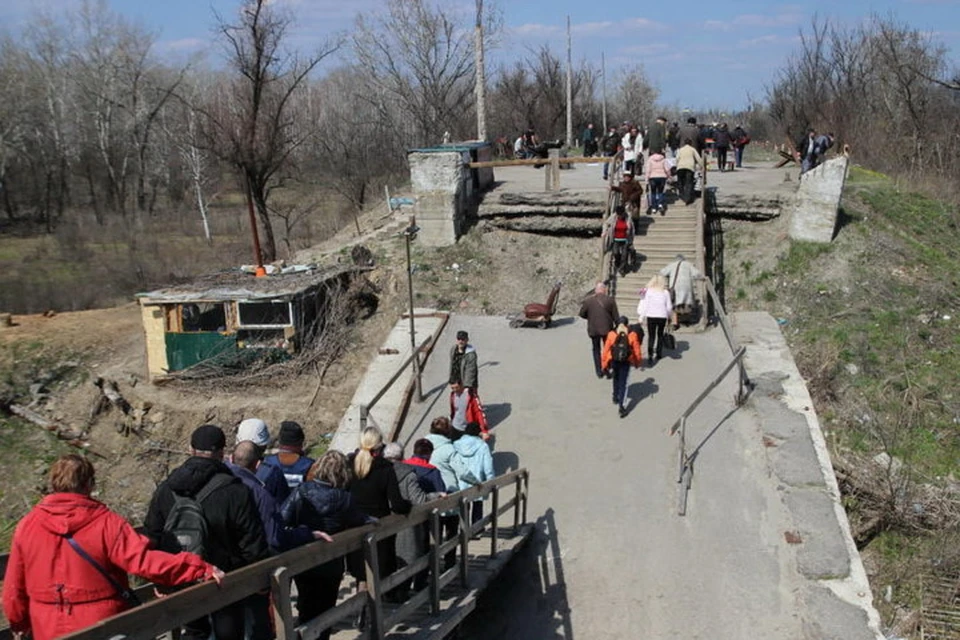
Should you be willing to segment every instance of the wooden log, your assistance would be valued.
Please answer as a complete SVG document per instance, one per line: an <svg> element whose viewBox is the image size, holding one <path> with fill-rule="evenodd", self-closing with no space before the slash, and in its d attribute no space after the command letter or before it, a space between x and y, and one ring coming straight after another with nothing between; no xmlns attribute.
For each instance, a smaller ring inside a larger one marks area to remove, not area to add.
<svg viewBox="0 0 960 640"><path fill-rule="evenodd" d="M133 408L130 404L119 392L116 382L99 377L94 380L94 384L100 389L102 394L109 400L112 405L120 409L127 416Z"/></svg>
<svg viewBox="0 0 960 640"><path fill-rule="evenodd" d="M38 413L20 405L12 404L7 409L13 414L30 423L40 427L55 434L57 438L64 441L68 444L77 448L82 449L93 455L102 458L106 458L101 454L89 449L89 443L83 440L83 434L70 430L54 421L49 420Z"/></svg>

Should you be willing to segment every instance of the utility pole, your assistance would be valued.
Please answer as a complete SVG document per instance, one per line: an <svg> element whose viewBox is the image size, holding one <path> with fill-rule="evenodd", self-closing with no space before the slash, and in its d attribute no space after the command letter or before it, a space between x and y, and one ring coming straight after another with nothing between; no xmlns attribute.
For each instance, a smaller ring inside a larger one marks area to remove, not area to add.
<svg viewBox="0 0 960 640"><path fill-rule="evenodd" d="M484 38L483 27L483 0L476 0L475 50L475 95L477 115L478 140L487 141L486 106Z"/></svg>
<svg viewBox="0 0 960 640"><path fill-rule="evenodd" d="M566 129L567 147L573 147L573 125L572 102L572 56L571 33L570 18L568 14L567 19L567 66L566 89L566 102L567 108Z"/></svg>
<svg viewBox="0 0 960 640"><path fill-rule="evenodd" d="M601 52L601 69L602 91L602 107L603 135L605 135L608 130L607 123L607 101L606 86L605 63L605 59L604 52Z"/></svg>

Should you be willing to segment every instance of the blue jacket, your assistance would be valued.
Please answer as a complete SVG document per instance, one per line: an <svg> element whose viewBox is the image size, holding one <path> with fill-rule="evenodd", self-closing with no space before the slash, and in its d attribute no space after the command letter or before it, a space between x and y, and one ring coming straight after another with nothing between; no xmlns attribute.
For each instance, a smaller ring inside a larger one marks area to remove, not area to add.
<svg viewBox="0 0 960 640"><path fill-rule="evenodd" d="M460 455L470 473L476 481L483 482L494 478L494 472L492 456L488 445L479 437L465 434L454 443L454 447ZM470 488L474 483L466 481L462 477L458 489L463 490Z"/></svg>
<svg viewBox="0 0 960 640"><path fill-rule="evenodd" d="M281 464L278 453L266 457L261 466L269 465L280 469L286 481L287 485L291 491L302 483L305 475L313 464L314 460L304 455L300 455L295 462L289 465Z"/></svg>
<svg viewBox="0 0 960 640"><path fill-rule="evenodd" d="M435 446L430 461L440 472L446 492L454 493L460 490L461 480L470 483L473 478L462 457L456 449L453 442L445 436L437 434L430 434L425 437Z"/></svg>
<svg viewBox="0 0 960 640"><path fill-rule="evenodd" d="M312 530L304 526L300 526L293 528L287 528L282 521L279 510L279 504L267 490L261 480L252 472L227 461L227 465L235 476L239 478L251 491L264 527L268 545L272 553L279 553L307 543L313 540Z"/></svg>
<svg viewBox="0 0 960 640"><path fill-rule="evenodd" d="M335 488L324 482L316 480L300 484L281 507L282 521L288 525L304 525L313 530L320 530L332 535L350 528L377 521L359 510L354 504L352 496L348 490Z"/></svg>
<svg viewBox="0 0 960 640"><path fill-rule="evenodd" d="M443 481L440 471L428 461L415 456L403 461L404 463L409 465L414 468L421 488L425 493L435 493L446 492L446 488Z"/></svg>
<svg viewBox="0 0 960 640"><path fill-rule="evenodd" d="M290 494L290 488L287 484L283 471L277 466L265 464L260 464L256 472L256 477L263 482L264 487L274 498L278 505L283 503Z"/></svg>

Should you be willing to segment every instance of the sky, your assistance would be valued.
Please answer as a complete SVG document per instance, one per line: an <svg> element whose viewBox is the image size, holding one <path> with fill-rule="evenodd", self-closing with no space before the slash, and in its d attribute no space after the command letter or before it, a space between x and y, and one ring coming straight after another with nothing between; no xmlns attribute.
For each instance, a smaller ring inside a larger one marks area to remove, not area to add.
<svg viewBox="0 0 960 640"><path fill-rule="evenodd" d="M960 0L812 0L792 5L752 0L687 0L680 4L609 0L595 4L581 0L485 0L487 5L498 4L503 14L505 32L497 49L488 53L489 64L508 63L547 43L561 58L565 57L567 15L571 19L574 63L584 60L598 67L605 56L608 92L613 90L619 69L640 63L660 90L662 105L699 110L711 107L732 110L746 107L749 98L760 99L789 54L798 49L800 29L808 29L814 16L852 27L865 21L874 13L893 17L925 33L945 47L952 66L960 69ZM214 11L229 18L237 9L240 0L104 0L111 9L156 34L158 55L176 58L203 51L214 51ZM295 17L292 43L307 47L334 33L349 31L358 12L384 13L385 0L271 0L290 9ZM0 0L0 28L17 36L35 10L49 10L59 16L80 6L81 0ZM471 20L474 3L468 0L440 0L441 5Z"/></svg>

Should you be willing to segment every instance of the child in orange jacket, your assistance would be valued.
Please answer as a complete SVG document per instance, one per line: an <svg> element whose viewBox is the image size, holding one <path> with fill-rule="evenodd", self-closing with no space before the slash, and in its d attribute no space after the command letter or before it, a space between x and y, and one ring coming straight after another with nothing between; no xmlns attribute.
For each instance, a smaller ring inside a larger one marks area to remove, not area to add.
<svg viewBox="0 0 960 640"><path fill-rule="evenodd" d="M642 362L641 339L637 333L630 330L627 317L621 315L615 328L607 334L601 356L601 365L604 370L612 370L613 376L613 402L618 405L618 411L621 418L625 417L627 413L624 403L626 399L626 390L630 367L639 367Z"/></svg>

